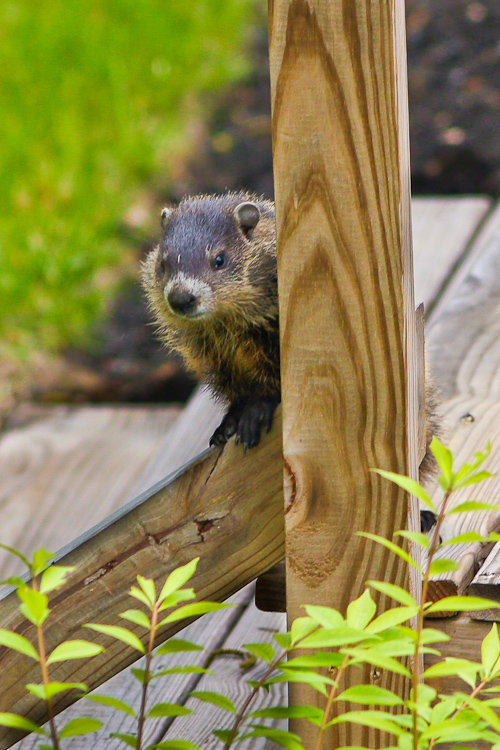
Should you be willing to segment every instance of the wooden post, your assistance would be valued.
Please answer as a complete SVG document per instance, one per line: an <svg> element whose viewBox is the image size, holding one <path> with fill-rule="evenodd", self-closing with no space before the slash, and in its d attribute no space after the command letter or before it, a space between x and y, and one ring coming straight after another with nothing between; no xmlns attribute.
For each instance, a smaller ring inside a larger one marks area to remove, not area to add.
<svg viewBox="0 0 500 750"><path fill-rule="evenodd" d="M348 602L362 593L366 579L383 579L407 586L407 570L398 558L355 534L362 529L389 537L407 524L407 504L404 493L369 470L374 466L416 476L418 446L416 404L415 328L411 247L404 0L269 0L270 48L281 339L287 559L287 607L290 621L303 613L303 603L328 604L345 612ZM325 747L356 744L378 747L388 742L370 730L345 725L325 740ZM360 678L403 691L400 677L367 670ZM291 685L292 704L321 702L317 692ZM308 749L315 746L317 730L301 721L293 723Z"/></svg>

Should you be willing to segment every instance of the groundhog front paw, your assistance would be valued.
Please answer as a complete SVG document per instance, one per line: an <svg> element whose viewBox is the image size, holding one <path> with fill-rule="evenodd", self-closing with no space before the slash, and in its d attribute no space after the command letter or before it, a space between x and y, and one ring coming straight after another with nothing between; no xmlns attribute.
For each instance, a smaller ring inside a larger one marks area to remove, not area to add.
<svg viewBox="0 0 500 750"><path fill-rule="evenodd" d="M223 446L232 436L236 434L235 443L241 443L245 450L257 446L260 441L262 427L267 433L271 429L274 412L280 401L273 399L257 399L244 402L238 402L231 407L219 426L213 434L210 440L210 445Z"/></svg>
<svg viewBox="0 0 500 750"><path fill-rule="evenodd" d="M257 446L260 441L262 427L267 434L271 430L274 412L278 404L276 400L257 400L247 402L243 407L236 432L235 442L243 445L245 451L249 448Z"/></svg>

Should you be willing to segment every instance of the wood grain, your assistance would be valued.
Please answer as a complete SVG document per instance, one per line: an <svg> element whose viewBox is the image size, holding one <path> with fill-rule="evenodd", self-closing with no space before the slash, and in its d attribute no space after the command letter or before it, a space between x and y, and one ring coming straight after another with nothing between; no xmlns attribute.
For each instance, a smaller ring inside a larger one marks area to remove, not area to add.
<svg viewBox="0 0 500 750"><path fill-rule="evenodd" d="M47 628L48 649L64 639L90 636L82 627L85 622L117 623L118 613L129 607L127 592L138 572L159 582L174 568L199 555L201 559L193 584L200 599L224 600L284 556L282 473L281 423L279 411L272 432L262 443L243 458L241 446L228 445L224 451L212 449L179 474L152 489L150 496L142 496L106 521L102 528L93 530L61 554L62 564L75 566L75 571L51 602L52 613L51 626ZM14 711L40 722L45 718L40 706L24 693L24 684L38 679L31 663L19 654L0 649L0 711ZM110 645L105 654L85 663L67 662L54 669L53 679L85 681L92 689L134 661L137 653L120 645ZM30 627L18 613L16 595L10 594L1 602L2 626L33 638ZM9 747L20 735L3 729L0 733L0 748ZM71 696L64 696L55 706L59 711L71 702ZM159 635L159 643L177 631L179 627L166 630Z"/></svg>
<svg viewBox="0 0 500 750"><path fill-rule="evenodd" d="M454 453L458 464L470 459L475 451L484 447L489 439L492 443L493 451L484 468L496 473L500 467L499 440L500 406L500 211L498 207L488 219L473 245L466 262L442 297L429 321L427 338L428 353L435 379L442 396L440 407L444 423L444 438ZM441 555L458 561L460 568L454 573L441 576L434 582L430 594L435 599L444 593L464 592L472 581L485 554L480 544L446 546ZM449 517L443 526L442 537L445 541L460 533L475 530L485 534L500 529L500 511L474 512ZM471 498L498 505L500 496L500 478L498 472L497 476L478 486L465 487L455 498L456 505ZM439 504L442 494L436 489L435 499Z"/></svg>
<svg viewBox="0 0 500 750"><path fill-rule="evenodd" d="M375 3L364 0L330 4L318 0L270 0L270 47L274 162L278 251L285 477L288 617L295 618L304 602L330 605L344 610L348 602L361 593L367 578L375 577L405 584L406 569L380 548L355 535L360 529L388 536L407 524L407 501L404 494L369 471L374 466L417 475L417 387L413 364L416 351L410 225L409 163L403 2ZM325 740L325 747L356 744L378 747L385 739L367 730L344 726ZM318 701L313 691L292 686L292 703ZM315 747L316 733L303 721L297 726L306 748ZM404 685L386 674L381 681L402 692Z"/></svg>

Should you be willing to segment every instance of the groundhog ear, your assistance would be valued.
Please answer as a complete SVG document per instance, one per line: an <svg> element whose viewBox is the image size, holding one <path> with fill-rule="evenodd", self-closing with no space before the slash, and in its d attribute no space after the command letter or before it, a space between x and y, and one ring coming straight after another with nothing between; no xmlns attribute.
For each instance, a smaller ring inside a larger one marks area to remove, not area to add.
<svg viewBox="0 0 500 750"><path fill-rule="evenodd" d="M160 216L161 224L162 228L165 228L172 213L173 209L166 207L162 209Z"/></svg>
<svg viewBox="0 0 500 750"><path fill-rule="evenodd" d="M248 235L256 226L260 218L260 211L257 205L252 202L244 202L235 207L234 214L238 225L245 235Z"/></svg>

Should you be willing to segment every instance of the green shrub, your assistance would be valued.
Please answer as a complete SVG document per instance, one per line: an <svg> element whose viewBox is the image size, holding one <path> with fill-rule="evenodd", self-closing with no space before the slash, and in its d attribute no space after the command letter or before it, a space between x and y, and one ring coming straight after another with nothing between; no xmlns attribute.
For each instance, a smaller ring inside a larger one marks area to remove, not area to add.
<svg viewBox="0 0 500 750"><path fill-rule="evenodd" d="M134 254L116 231L141 188L167 184L172 159L184 141L186 125L206 96L247 70L241 47L252 17L253 0L199 0L195 3L121 0L46 0L38 4L27 0L5 0L0 9L2 44L0 48L0 256L0 341L4 347L56 347L83 334L101 310L121 272L131 266Z"/></svg>

